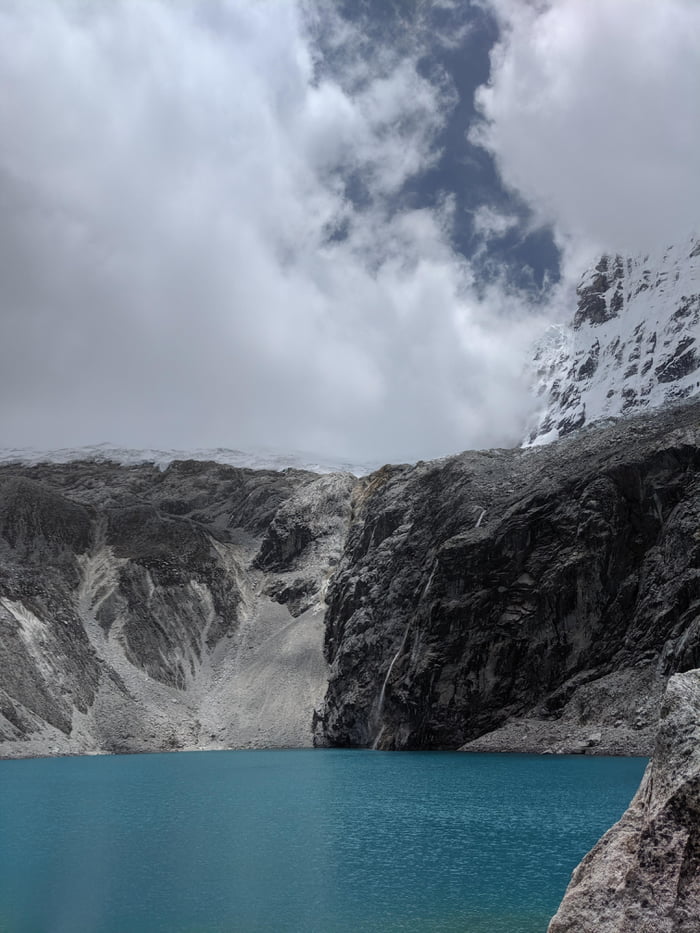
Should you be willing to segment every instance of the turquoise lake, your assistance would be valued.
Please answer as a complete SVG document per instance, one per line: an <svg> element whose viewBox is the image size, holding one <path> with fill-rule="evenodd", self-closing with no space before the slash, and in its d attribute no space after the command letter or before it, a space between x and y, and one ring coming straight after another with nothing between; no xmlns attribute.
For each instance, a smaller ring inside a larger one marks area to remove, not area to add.
<svg viewBox="0 0 700 933"><path fill-rule="evenodd" d="M543 933L580 858L621 814L637 788L646 763L644 759L312 750L190 753L30 760L0 762L0 933L375 933Z"/></svg>

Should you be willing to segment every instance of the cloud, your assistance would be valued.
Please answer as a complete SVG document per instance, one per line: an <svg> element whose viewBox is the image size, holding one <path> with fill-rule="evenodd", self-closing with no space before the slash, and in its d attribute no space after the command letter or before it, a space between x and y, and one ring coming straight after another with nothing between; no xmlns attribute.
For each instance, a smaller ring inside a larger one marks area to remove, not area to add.
<svg viewBox="0 0 700 933"><path fill-rule="evenodd" d="M514 215L501 212L488 205L484 204L475 211L473 217L473 228L475 235L487 240L500 238L520 224L520 218Z"/></svg>
<svg viewBox="0 0 700 933"><path fill-rule="evenodd" d="M697 169L700 146L700 99L696 91L700 62L700 5L694 0L560 0L553 1L487 0L486 4L498 17L502 37L492 52L490 83L479 90L477 100L484 121L472 129L471 137L493 154L504 181L529 202L541 222L555 224L560 235L577 237L607 249L634 252L676 241L698 227L700 215L700 174Z"/></svg>
<svg viewBox="0 0 700 933"><path fill-rule="evenodd" d="M394 197L407 180L434 165L438 134L455 99L445 75L423 76L414 57L379 49L376 56L358 56L364 38L337 19L325 21L336 59L327 62L312 37L320 23L293 2L244 3L216 0L194 5L152 0L121 0L101 5L82 0L8 0L0 10L0 413L3 445L62 446L106 440L133 446L268 446L315 450L344 456L404 459L517 440L527 405L521 389L523 355L533 329L519 297L503 285L478 293L468 266L450 247L452 218L449 199L437 210L397 210Z"/></svg>

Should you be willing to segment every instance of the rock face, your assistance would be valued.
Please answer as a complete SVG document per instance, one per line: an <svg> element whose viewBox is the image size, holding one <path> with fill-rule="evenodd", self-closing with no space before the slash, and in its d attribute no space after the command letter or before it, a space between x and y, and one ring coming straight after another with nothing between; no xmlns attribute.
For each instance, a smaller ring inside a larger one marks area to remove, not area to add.
<svg viewBox="0 0 700 933"><path fill-rule="evenodd" d="M555 445L522 450L471 452L442 461L384 468L359 483L353 494L353 514L344 554L329 587L325 650L332 670L325 705L318 723L318 743L402 749L458 748L476 739L493 749L647 753L651 749L660 693L669 674L700 665L700 452L699 405L693 403L604 427L594 427Z"/></svg>
<svg viewBox="0 0 700 933"><path fill-rule="evenodd" d="M605 256L582 279L578 289L578 304L571 326L554 328L540 346L536 356L538 392L543 404L525 443L542 443L564 436L593 421L633 412L649 410L700 393L700 241L694 240L679 246L670 247L657 255L632 258Z"/></svg>
<svg viewBox="0 0 700 933"><path fill-rule="evenodd" d="M240 469L210 462L174 462L166 468L105 462L0 466L0 754L300 745L374 746L393 749L456 748L594 753L650 753L662 690L670 674L700 666L700 402L693 401L583 431L554 445L525 449L470 452L427 464L387 466L361 479L345 474Z"/></svg>
<svg viewBox="0 0 700 933"><path fill-rule="evenodd" d="M146 465L127 467L105 462L0 466L0 742L3 755L101 750L130 751L191 747L310 745L312 714L327 688L327 666L323 656L323 593L331 567L340 555L349 517L349 497L356 480L348 474L321 476L302 471L255 471L193 461L172 463L165 471Z"/></svg>
<svg viewBox="0 0 700 933"><path fill-rule="evenodd" d="M700 670L671 677L662 705L660 722L654 755L638 792L624 816L600 841L576 869L559 910L549 926L550 933L696 933L700 924L700 839L697 834L700 823Z"/></svg>

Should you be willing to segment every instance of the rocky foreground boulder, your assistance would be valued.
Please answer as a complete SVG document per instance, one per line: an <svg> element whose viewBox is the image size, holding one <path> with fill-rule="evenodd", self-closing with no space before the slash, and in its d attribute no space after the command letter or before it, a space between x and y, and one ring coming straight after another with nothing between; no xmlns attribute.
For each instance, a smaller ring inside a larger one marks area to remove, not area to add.
<svg viewBox="0 0 700 933"><path fill-rule="evenodd" d="M654 754L638 792L624 816L599 842L576 869L559 910L550 924L548 933L696 933L700 928L700 670L671 677L662 705L659 728Z"/></svg>

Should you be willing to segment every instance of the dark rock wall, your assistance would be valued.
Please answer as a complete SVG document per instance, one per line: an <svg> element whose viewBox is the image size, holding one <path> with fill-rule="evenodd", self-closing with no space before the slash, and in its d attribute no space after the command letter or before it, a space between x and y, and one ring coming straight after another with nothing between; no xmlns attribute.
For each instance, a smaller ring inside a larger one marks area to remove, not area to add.
<svg viewBox="0 0 700 933"><path fill-rule="evenodd" d="M403 748L455 748L515 715L556 716L576 686L620 669L653 666L660 678L697 665L700 649L700 575L697 405L584 432L577 438L543 449L470 453L434 463L387 469L366 479L358 491L346 550L329 592L326 645L331 675L322 729L326 743Z"/></svg>

